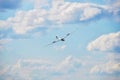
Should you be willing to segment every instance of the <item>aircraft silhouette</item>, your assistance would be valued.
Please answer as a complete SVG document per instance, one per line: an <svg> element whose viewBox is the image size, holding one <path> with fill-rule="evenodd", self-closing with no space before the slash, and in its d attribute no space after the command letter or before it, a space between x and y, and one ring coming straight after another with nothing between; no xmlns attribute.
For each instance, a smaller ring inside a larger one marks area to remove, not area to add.
<svg viewBox="0 0 120 80"><path fill-rule="evenodd" d="M52 42L49 44L47 45L51 45L61 41L65 41L65 38L67 38L70 34L71 36L71 33L76 32L74 31L70 33L69 33L66 34L65 37L60 38L57 36L56 35L56 40ZM76 28L76 30L77 30L77 29Z"/></svg>

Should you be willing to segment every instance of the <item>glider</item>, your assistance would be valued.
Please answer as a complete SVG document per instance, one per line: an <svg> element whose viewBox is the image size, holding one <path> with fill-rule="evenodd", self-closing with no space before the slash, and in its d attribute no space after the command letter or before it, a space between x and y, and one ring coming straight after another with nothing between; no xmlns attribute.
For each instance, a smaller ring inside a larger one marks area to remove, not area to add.
<svg viewBox="0 0 120 80"><path fill-rule="evenodd" d="M74 31L70 33L69 33L66 34L65 37L60 38L57 36L56 35L56 40L52 42L49 44L47 45L51 45L61 41L65 41L65 38L67 38L70 34L71 36L71 33L76 32Z"/></svg>

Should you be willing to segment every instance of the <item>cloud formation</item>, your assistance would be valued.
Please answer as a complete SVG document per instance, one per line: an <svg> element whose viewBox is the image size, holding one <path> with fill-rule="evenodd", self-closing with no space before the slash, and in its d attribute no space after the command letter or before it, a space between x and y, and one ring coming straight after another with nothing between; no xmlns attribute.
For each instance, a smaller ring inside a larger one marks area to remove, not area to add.
<svg viewBox="0 0 120 80"><path fill-rule="evenodd" d="M0 22L2 25L0 27L3 28L10 28L10 26L13 30L13 32L14 30L16 34L23 34L27 32L27 31L35 28L41 25L42 23L43 25L44 19L43 17L40 17L46 15L44 13L46 12L39 10L40 11L36 10L32 10L30 11L18 11L15 15L15 17L9 18L5 21L7 22L1 21Z"/></svg>
<svg viewBox="0 0 120 80"><path fill-rule="evenodd" d="M76 72L81 66L82 64L83 63L79 60L81 59L74 58L71 56L66 57L62 62L57 63L51 62L47 60L34 59L24 60L26 59L22 60L18 60L14 65L5 66L1 69L0 67L0 79L4 79L6 80L7 78L11 79L28 80L40 79L38 80L43 79L49 79L50 76L50 79L52 75L52 77L57 76L58 76L58 77L64 74L64 75Z"/></svg>
<svg viewBox="0 0 120 80"><path fill-rule="evenodd" d="M120 62L109 61L108 63L96 65L91 69L90 73L94 73L103 74L120 74Z"/></svg>
<svg viewBox="0 0 120 80"><path fill-rule="evenodd" d="M120 32L115 32L117 33L112 33L104 35L103 35L99 37L95 40L88 44L87 49L91 51L92 50L105 51L110 51L120 53L120 43L119 45L120 41Z"/></svg>
<svg viewBox="0 0 120 80"><path fill-rule="evenodd" d="M57 1L53 0L53 1L50 5L49 9L43 8L44 7L37 8L31 9L33 10L25 11L17 11L13 17L9 17L8 19L4 20L0 20L0 28L5 29L12 29L12 31L16 34L26 34L34 29L38 28L42 28L44 27L49 28L48 25L60 24L73 23L87 22L91 21L98 20L103 17L108 17L110 15L115 15L114 11L119 9L117 8L114 9L109 6L105 5L101 5L90 3L83 3L71 2ZM46 2L42 2L46 4L48 3ZM115 12L117 13L120 11ZM38 1L39 3L39 0Z"/></svg>
<svg viewBox="0 0 120 80"><path fill-rule="evenodd" d="M12 40L10 39L0 39L0 50L3 50L4 49L4 45L10 42Z"/></svg>

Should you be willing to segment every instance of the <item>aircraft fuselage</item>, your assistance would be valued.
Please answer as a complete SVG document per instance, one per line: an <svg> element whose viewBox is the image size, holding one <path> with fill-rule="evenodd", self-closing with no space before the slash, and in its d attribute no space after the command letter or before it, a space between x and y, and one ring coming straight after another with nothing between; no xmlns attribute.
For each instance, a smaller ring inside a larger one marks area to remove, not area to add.
<svg viewBox="0 0 120 80"><path fill-rule="evenodd" d="M65 41L64 37L63 39L62 37L61 41Z"/></svg>

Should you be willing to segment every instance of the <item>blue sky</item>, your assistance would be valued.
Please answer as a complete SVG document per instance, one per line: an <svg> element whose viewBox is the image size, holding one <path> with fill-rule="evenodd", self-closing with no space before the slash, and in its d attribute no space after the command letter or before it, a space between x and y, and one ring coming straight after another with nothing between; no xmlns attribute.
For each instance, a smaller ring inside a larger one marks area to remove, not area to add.
<svg viewBox="0 0 120 80"><path fill-rule="evenodd" d="M66 79L73 80L119 80L120 78L120 25L120 0L113 0L115 1L109 0L69 0L25 0L27 1L21 0L18 1L14 0L1 0L0 3L0 64L0 80L68 80ZM46 45L51 43L52 41L56 40L56 36L60 37L64 37L68 32L72 34L66 38L64 42L58 42L54 44L47 46Z"/></svg>

